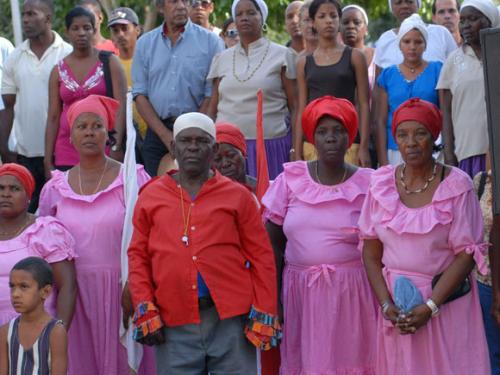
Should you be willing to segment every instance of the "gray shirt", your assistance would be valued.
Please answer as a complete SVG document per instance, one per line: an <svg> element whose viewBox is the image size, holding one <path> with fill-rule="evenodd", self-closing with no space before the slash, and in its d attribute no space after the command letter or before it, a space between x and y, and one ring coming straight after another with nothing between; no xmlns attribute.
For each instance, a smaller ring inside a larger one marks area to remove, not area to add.
<svg viewBox="0 0 500 375"><path fill-rule="evenodd" d="M194 111L198 111L204 99L211 96L211 84L206 79L213 57L223 49L223 42L220 37L188 20L184 31L173 46L170 39L163 32L164 24L145 34L138 40L132 66L133 96L142 95L147 96L156 112L161 119Z"/></svg>

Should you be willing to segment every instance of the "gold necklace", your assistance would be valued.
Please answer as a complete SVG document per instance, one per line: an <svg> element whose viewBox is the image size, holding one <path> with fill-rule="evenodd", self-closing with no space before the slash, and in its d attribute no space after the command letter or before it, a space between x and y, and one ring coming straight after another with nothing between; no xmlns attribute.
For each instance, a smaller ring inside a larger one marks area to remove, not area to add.
<svg viewBox="0 0 500 375"><path fill-rule="evenodd" d="M15 238L16 237L27 227L30 220L30 215L28 214L26 219L17 230L9 232L0 232L0 236L3 237Z"/></svg>
<svg viewBox="0 0 500 375"><path fill-rule="evenodd" d="M96 194L101 185L102 181L106 171L108 163L108 159L106 157L105 165L102 172L95 190L94 191L91 195L92 195ZM78 177L79 185L80 195L85 195L83 192L81 181L81 167L79 164L78 169Z"/></svg>
<svg viewBox="0 0 500 375"><path fill-rule="evenodd" d="M320 184L328 186L332 186L322 183L319 177L319 162L316 162L316 170L315 168L316 176L317 180ZM344 173L342 178L341 181L333 185L337 185L343 183L346 177L347 173L347 169L344 165Z"/></svg>
<svg viewBox="0 0 500 375"><path fill-rule="evenodd" d="M183 189L181 185L179 184L178 186L180 190L181 209L182 213L183 223L183 234L180 240L184 243L185 247L189 245L189 242L188 231L192 205L189 206L187 216L187 220L186 217L184 206Z"/></svg>
<svg viewBox="0 0 500 375"><path fill-rule="evenodd" d="M250 74L247 78L243 79L237 76L236 71L236 48L237 50L236 46L233 51L232 72L233 76L238 82L243 83L244 83L250 80L262 65L268 54L271 42L269 40L267 46L267 47L262 59L256 67Z"/></svg>
<svg viewBox="0 0 500 375"><path fill-rule="evenodd" d="M437 164L435 161L431 177L427 179L423 187L419 189L415 190L409 190L405 182L404 181L404 176L406 167L406 163L404 163L401 169L400 174L400 180L401 184L404 189L406 194L417 194L422 192L426 190L429 186L431 182L435 179L437 172Z"/></svg>

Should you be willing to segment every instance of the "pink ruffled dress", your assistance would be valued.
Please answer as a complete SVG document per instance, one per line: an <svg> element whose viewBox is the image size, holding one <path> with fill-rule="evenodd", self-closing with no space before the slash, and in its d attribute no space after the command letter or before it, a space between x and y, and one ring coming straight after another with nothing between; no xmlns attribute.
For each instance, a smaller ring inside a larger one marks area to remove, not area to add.
<svg viewBox="0 0 500 375"><path fill-rule="evenodd" d="M361 261L358 245L358 233L357 222L367 191L372 170L359 168L345 183L334 186L320 185L312 179L308 171L307 162L300 161L285 164L283 173L279 175L264 196L262 202L265 207L265 218L282 227L287 239L283 277L282 299L284 311L283 339L281 345L281 375L374 374L377 307Z"/></svg>
<svg viewBox="0 0 500 375"><path fill-rule="evenodd" d="M472 255L480 270L486 271L483 255L487 248L482 237L482 219L479 204L470 179L465 173L456 168L442 181L435 192L431 203L419 208L409 208L401 202L396 185L394 166L384 166L373 173L369 191L359 221L360 239L379 239L384 245L382 262L385 266L383 272L389 291L393 292L395 279L400 275L406 276L419 288L425 302L432 294L431 280L434 276L446 270L457 254L464 251ZM433 318L413 335L403 335L380 315L378 319L377 360L377 374L474 375L490 375L488 354L476 282L471 282L472 291L464 296L441 306L439 315Z"/></svg>
<svg viewBox="0 0 500 375"><path fill-rule="evenodd" d="M36 221L15 238L4 241L0 241L0 326L9 322L10 320L18 315L12 307L10 299L9 276L13 266L22 259L32 256L41 257L49 263L54 263L66 260L72 260L75 256L74 250L75 244L73 237L57 219L49 217L37 217ZM52 316L56 316L56 303L57 291L54 290L50 297L45 301L45 308Z"/></svg>
<svg viewBox="0 0 500 375"><path fill-rule="evenodd" d="M124 222L125 208L122 168L118 177L105 189L93 195L80 195L74 192L68 182L68 172L53 171L53 176L43 188L40 198L39 211L41 215L53 215L61 221L75 238L77 258L75 262L78 286L78 294L73 321L68 336L69 375L129 375L126 350L119 342L119 335L121 303L121 241ZM137 175L140 187L150 179L142 167L138 167Z"/></svg>

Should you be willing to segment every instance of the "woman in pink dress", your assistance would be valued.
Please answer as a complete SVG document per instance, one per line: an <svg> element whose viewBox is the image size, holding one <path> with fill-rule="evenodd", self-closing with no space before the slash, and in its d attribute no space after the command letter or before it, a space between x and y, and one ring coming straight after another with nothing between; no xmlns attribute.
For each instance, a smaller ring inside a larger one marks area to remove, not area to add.
<svg viewBox="0 0 500 375"><path fill-rule="evenodd" d="M94 14L82 7L76 7L67 14L65 18L67 35L73 47L73 51L53 68L49 81L49 108L48 113L45 146L45 158L44 162L46 176L49 180L54 166L61 170L66 170L77 164L79 160L78 154L70 141L70 129L67 119L67 111L71 104L92 94L101 95L107 95L110 90L113 97L123 104L118 112L115 130L115 144L112 149L111 156L117 160L122 159L122 141L124 137L125 119L125 101L127 87L125 74L118 59L113 55L109 54L109 72L113 88L106 88L105 69L99 50L92 46L92 39L96 31Z"/></svg>
<svg viewBox="0 0 500 375"><path fill-rule="evenodd" d="M71 130L71 141L78 153L80 162L67 172L54 171L53 176L41 191L40 214L56 216L64 224L76 239L76 252L79 258L75 261L79 290L74 319L68 338L69 364L69 375L125 375L129 373L126 350L119 342L121 285L121 243L125 212L123 165L105 155L105 149L119 103L113 99L101 96L92 95L73 104L68 111L68 120ZM137 171L138 184L141 186L150 179L141 166ZM151 373L155 371L151 368L143 373Z"/></svg>
<svg viewBox="0 0 500 375"><path fill-rule="evenodd" d="M9 275L13 266L19 261L27 257L34 256L40 257L50 263L53 271L55 283L55 291L46 302L45 306L51 315L60 319L69 327L73 314L76 296L76 281L74 267L72 260L75 256L74 249L75 244L73 238L70 234L57 219L48 217L37 217L28 212L28 207L35 185L34 179L27 168L17 164L3 164L0 168L0 325L5 324L18 315L11 305L9 283Z"/></svg>
<svg viewBox="0 0 500 375"><path fill-rule="evenodd" d="M384 313L378 318L377 361L377 374L476 375L491 374L476 282L470 274L476 261L481 272L487 271L483 256L487 249L487 244L483 243L481 211L470 178L459 169L441 164L433 159L433 147L441 129L442 119L438 108L429 102L414 98L403 103L394 113L392 131L404 161L402 165L382 167L373 173L368 194L359 220L360 236L364 243L363 258L368 277ZM395 285L401 281L409 281L416 300L405 311L394 303L404 295L395 291Z"/></svg>
<svg viewBox="0 0 500 375"><path fill-rule="evenodd" d="M376 327L377 308L358 251L358 232L357 223L361 208L366 195L372 170L356 167L344 162L344 156L357 134L358 122L355 107L347 100L326 96L313 101L305 108L302 119L303 130L308 142L315 144L318 154L318 161L299 161L285 164L284 172L278 176L262 199L268 231L276 254L284 314L283 338L281 346L281 373L285 375L356 374L374 374Z"/></svg>

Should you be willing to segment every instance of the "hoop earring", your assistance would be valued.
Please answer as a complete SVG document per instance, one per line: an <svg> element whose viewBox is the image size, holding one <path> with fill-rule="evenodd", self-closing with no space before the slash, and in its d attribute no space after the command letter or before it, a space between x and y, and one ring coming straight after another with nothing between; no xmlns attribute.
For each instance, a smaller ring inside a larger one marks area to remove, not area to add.
<svg viewBox="0 0 500 375"><path fill-rule="evenodd" d="M267 33L268 29L267 23L264 23L262 26L262 31L265 33Z"/></svg>

